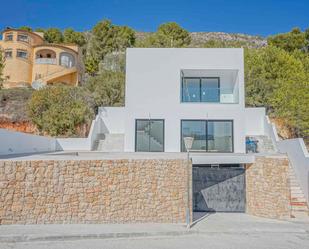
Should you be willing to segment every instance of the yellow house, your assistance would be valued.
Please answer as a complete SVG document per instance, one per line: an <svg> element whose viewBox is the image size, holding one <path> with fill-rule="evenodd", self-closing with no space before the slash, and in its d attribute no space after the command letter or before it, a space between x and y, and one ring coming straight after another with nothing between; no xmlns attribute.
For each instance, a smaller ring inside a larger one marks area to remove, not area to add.
<svg viewBox="0 0 309 249"><path fill-rule="evenodd" d="M21 30L8 28L2 32L2 40L0 40L0 46L3 51L5 59L5 66L3 72L5 88L22 87L34 85L41 85L61 83L77 86L80 78L81 67L78 46L73 44L48 44L44 42L43 34L38 32L32 32Z"/></svg>

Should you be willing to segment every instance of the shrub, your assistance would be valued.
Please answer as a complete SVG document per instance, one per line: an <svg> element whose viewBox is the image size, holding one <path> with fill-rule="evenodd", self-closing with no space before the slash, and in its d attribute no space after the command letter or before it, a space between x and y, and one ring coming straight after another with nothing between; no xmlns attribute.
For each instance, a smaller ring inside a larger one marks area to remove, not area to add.
<svg viewBox="0 0 309 249"><path fill-rule="evenodd" d="M60 85L61 86L55 86L47 87L38 91L34 92L28 104L28 114L33 123L36 124L39 130L47 133L52 136L67 135L65 136L75 135L77 131L77 126L91 121L94 115L93 106L93 102L87 91L79 87L72 87Z"/></svg>
<svg viewBox="0 0 309 249"><path fill-rule="evenodd" d="M120 106L124 104L124 87L125 77L124 73L119 72L104 71L100 75L90 78L86 84L85 87L91 92L95 102L96 107L103 106Z"/></svg>

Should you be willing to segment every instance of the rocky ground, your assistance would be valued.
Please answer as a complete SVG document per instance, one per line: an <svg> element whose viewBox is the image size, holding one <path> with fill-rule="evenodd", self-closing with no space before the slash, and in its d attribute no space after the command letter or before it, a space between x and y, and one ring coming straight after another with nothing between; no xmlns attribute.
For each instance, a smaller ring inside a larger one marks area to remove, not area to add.
<svg viewBox="0 0 309 249"><path fill-rule="evenodd" d="M30 98L33 90L29 88L20 88L18 89L4 89L0 90L0 128L3 128L23 132L32 133L36 133L36 128L30 121L27 114L27 102Z"/></svg>

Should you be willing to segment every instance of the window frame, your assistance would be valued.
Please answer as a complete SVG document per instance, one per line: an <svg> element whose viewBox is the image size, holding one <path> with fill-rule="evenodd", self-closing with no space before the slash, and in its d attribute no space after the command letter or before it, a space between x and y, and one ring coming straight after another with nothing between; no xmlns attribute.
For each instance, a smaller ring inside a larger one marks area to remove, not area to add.
<svg viewBox="0 0 309 249"><path fill-rule="evenodd" d="M30 43L30 38L28 34L20 33L18 33L17 36L17 41L19 42ZM19 38L20 36L24 36L28 39L24 40L23 40Z"/></svg>
<svg viewBox="0 0 309 249"><path fill-rule="evenodd" d="M27 50L19 49L17 49L16 52L16 58L26 60L28 60L29 56L29 54ZM18 56L19 51L20 52L25 52L27 56L26 57L22 57Z"/></svg>
<svg viewBox="0 0 309 249"><path fill-rule="evenodd" d="M13 57L13 49L5 49L4 52L4 58L7 59L12 59ZM11 56L9 57L6 56L7 51L8 52L11 52Z"/></svg>
<svg viewBox="0 0 309 249"><path fill-rule="evenodd" d="M197 152L206 153L234 153L234 120L232 119L181 119L180 122L180 152L186 152L184 147L184 151L183 149L183 136L182 132L183 126L183 121L203 121L207 124L205 126L206 142L206 150L201 151L197 151ZM230 151L215 151L209 152L208 149L208 122L229 122L231 123L231 127L232 135L231 133L232 141L232 150Z"/></svg>
<svg viewBox="0 0 309 249"><path fill-rule="evenodd" d="M13 41L14 40L14 36L13 32L9 33L6 33L5 36L4 40L7 41ZM10 39L8 39L8 37L13 37Z"/></svg>
<svg viewBox="0 0 309 249"><path fill-rule="evenodd" d="M220 100L220 89L221 85L220 81L220 77L188 77L182 76L181 79L181 103L221 103ZM218 102L212 101L202 101L202 80L205 79L217 79L218 81L218 88L219 100ZM199 79L199 97L200 101L184 101L184 80L186 79Z"/></svg>
<svg viewBox="0 0 309 249"><path fill-rule="evenodd" d="M64 51L59 54L59 66L60 66L68 68L72 68L76 67L76 60L75 56L71 53ZM69 65L62 64L62 59L63 57L67 57L68 59L68 63L72 62L72 65L71 66Z"/></svg>
<svg viewBox="0 0 309 249"><path fill-rule="evenodd" d="M135 147L134 145L135 149L135 152L147 152L160 153L165 152L165 119L148 119L139 118L135 119L135 134L134 132L135 138ZM149 151L137 151L137 122L140 121L149 121L147 122L156 121L162 121L163 125L163 131L162 129L163 135L163 146L162 144L163 148L162 151L150 151L150 143L149 146Z"/></svg>

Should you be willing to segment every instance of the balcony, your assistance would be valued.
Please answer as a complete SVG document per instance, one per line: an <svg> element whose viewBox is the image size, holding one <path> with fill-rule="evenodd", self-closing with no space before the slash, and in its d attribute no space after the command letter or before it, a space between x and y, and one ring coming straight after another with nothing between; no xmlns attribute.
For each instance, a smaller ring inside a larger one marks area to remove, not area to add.
<svg viewBox="0 0 309 249"><path fill-rule="evenodd" d="M237 104L239 101L238 92L238 88L214 88L210 87L188 86L190 87L184 86L182 92L182 102L189 103L193 102L202 103L212 103L233 104Z"/></svg>
<svg viewBox="0 0 309 249"><path fill-rule="evenodd" d="M55 58L37 58L36 60L35 58L35 63L38 64L45 64L56 65L57 63L57 59Z"/></svg>
<svg viewBox="0 0 309 249"><path fill-rule="evenodd" d="M239 103L238 70L210 70L206 69L200 70L187 70L189 69L180 71L182 75L181 82L181 102L186 103L190 102L205 103L214 103L231 104L235 104Z"/></svg>

